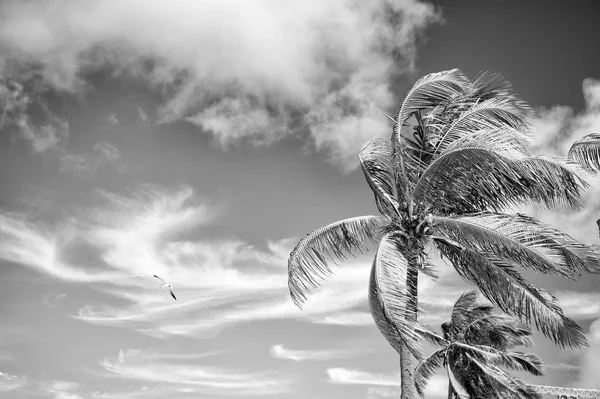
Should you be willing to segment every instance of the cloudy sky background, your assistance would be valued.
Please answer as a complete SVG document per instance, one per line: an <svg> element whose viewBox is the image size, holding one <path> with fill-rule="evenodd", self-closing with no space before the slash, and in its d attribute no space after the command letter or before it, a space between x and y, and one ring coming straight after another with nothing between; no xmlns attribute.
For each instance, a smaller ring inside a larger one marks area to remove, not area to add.
<svg viewBox="0 0 600 399"><path fill-rule="evenodd" d="M535 125L543 151L563 155L573 141L600 128L600 55L592 45L600 30L595 19L600 5L581 0L575 8L563 2L503 2L503 6L464 0L432 3L410 0L287 0L149 0L29 1L4 0L0 5L0 360L0 397L73 399L274 397L279 398L383 398L398 395L398 359L375 327L365 305L370 256L349 260L309 301L302 312L290 303L287 291L286 260L298 237L330 221L377 212L357 165L357 153L365 140L390 134L390 124L376 108L392 113L414 81L424 74L457 67L471 76L484 69L502 73L513 83L513 90L536 109ZM567 314L579 321L590 337L588 351L559 350L538 334L535 350L547 364L547 377L528 379L539 384L600 388L600 296L598 276L575 282L532 276L532 280L558 295ZM600 243L595 221L600 215L600 184L595 182L581 213L527 211L587 243ZM439 282L421 279L421 300L429 313L424 319L438 330L458 295L469 288L443 265ZM445 398L447 384L441 374L432 380L428 398ZM179 301L174 302L151 275L159 274L174 284Z"/></svg>

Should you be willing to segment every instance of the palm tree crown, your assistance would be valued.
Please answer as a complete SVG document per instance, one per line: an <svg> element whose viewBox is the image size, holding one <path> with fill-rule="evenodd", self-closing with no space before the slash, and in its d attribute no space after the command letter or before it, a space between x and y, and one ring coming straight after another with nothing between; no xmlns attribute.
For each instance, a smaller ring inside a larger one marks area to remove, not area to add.
<svg viewBox="0 0 600 399"><path fill-rule="evenodd" d="M441 347L420 362L415 370L415 386L418 393L423 395L426 384L437 368L445 368L448 375L450 396L461 398L510 399L541 399L541 394L537 393L528 385L505 371L500 367L525 371L537 376L543 375L543 367L539 358L533 354L511 351L515 347L532 345L530 329L520 324L516 319L495 313L492 306L477 303L477 295L475 290L462 295L456 302L453 308L450 321L442 324L443 338L433 333L429 335L429 339Z"/></svg>
<svg viewBox="0 0 600 399"><path fill-rule="evenodd" d="M582 177L584 172L600 170L597 159L600 137L592 135L576 143L566 159L535 154L528 133L529 106L510 93L510 84L499 74L483 73L471 81L457 69L427 75L418 80L409 92L396 114L390 139L373 139L364 144L359 159L366 181L374 194L379 216L369 215L342 220L318 229L304 237L290 255L288 266L290 295L299 307L315 287L332 272L329 263L366 249L369 241L378 245L371 270L369 289L369 304L376 325L401 358L402 398L413 397L413 371L409 354L422 360L421 345L425 329L416 320L419 311L417 289L419 272L435 276L435 270L427 261L426 248L436 248L452 265L461 277L477 286L486 298L503 311L536 325L538 329L560 346L579 347L587 343L580 326L564 315L555 296L530 284L519 272L516 267L573 278L584 272L600 272L599 255L589 246L578 242L568 235L526 215L505 213L515 206L531 204L549 208L559 205L577 209L581 206L581 194L588 186Z"/></svg>

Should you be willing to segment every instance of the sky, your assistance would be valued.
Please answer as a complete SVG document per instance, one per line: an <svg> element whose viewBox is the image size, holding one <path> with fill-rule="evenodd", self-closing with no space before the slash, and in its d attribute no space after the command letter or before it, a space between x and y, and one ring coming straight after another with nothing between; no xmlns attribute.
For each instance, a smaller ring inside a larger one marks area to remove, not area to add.
<svg viewBox="0 0 600 399"><path fill-rule="evenodd" d="M513 84L514 91L535 109L534 128L541 152L564 156L573 140L600 130L600 57L592 41L600 35L598 2L474 1L360 0L127 0L3 0L0 4L0 378L0 398L108 399L267 398L385 398L399 395L398 357L376 329L367 308L367 287L371 253L345 261L300 310L291 303L287 289L287 259L299 237L332 221L377 212L356 158L364 140L389 136L391 125L378 109L392 114L416 79L425 74L457 67L472 77L483 69L501 73ZM566 314L578 321L588 335L590 347L580 351L560 350L536 332L534 350L546 364L546 377L528 377L530 383L600 389L600 277L591 275L577 282L530 275L531 280L558 296ZM587 243L600 244L595 220L600 217L600 182L593 180L582 211L521 209ZM420 300L428 312L422 319L439 332L459 294L471 289L440 261L439 280L420 279ZM440 373L429 383L427 398L445 398L448 383ZM178 300L174 301L152 275L158 274L173 284Z"/></svg>

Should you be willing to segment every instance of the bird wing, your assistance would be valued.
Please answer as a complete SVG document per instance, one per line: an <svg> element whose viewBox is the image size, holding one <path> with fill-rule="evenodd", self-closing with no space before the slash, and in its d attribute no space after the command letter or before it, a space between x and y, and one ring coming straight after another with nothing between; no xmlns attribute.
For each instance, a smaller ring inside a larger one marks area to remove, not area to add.
<svg viewBox="0 0 600 399"><path fill-rule="evenodd" d="M172 297L176 300L177 300L177 299L171 287L170 289L170 293Z"/></svg>
<svg viewBox="0 0 600 399"><path fill-rule="evenodd" d="M161 281L165 284L167 284L167 282L163 279L157 275L153 275L153 276Z"/></svg>

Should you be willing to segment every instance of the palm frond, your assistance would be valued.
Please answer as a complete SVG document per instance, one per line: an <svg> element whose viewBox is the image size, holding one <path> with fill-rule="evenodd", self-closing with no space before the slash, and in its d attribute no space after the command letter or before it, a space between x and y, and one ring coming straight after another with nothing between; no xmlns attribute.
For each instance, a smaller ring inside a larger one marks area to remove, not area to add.
<svg viewBox="0 0 600 399"><path fill-rule="evenodd" d="M475 359L487 365L494 365L520 371L525 371L537 376L544 375L543 369L543 365L539 357L534 354L527 354L520 352L505 352L489 346L468 344L464 342L454 342L449 345L467 356L471 359Z"/></svg>
<svg viewBox="0 0 600 399"><path fill-rule="evenodd" d="M575 210L581 208L581 194L582 190L589 188L589 184L578 174L581 172L576 164L569 164L560 158L551 156L531 156L515 160L516 168L519 172L522 183L530 193L529 199L535 203L542 204L548 208L559 206L565 206Z"/></svg>
<svg viewBox="0 0 600 399"><path fill-rule="evenodd" d="M486 71L483 71L476 75L472 82L472 88L473 94L479 97L489 98L490 97L502 95L508 95L512 89L511 83L502 75L498 73Z"/></svg>
<svg viewBox="0 0 600 399"><path fill-rule="evenodd" d="M456 362L455 356L453 352L446 350L446 369L449 380L449 384L452 389L459 399L471 399L471 395L467 391L466 387L461 383L459 376L456 372L457 371L455 366Z"/></svg>
<svg viewBox="0 0 600 399"><path fill-rule="evenodd" d="M419 309L416 294L417 288L409 277L411 265L401 251L400 243L395 241L392 234L388 233L381 239L375 261L375 280L379 293L384 314L397 330L407 348L418 359L422 359L422 337L417 331L418 325L416 315ZM415 316L411 318L411 308Z"/></svg>
<svg viewBox="0 0 600 399"><path fill-rule="evenodd" d="M502 370L496 367L490 367L485 364L474 359L470 359L470 363L476 367L483 374L488 378L492 380L500 387L506 390L517 397L523 399L542 399L541 394L537 393L528 385L521 381L517 378L508 374ZM502 395L502 397L506 397L509 395Z"/></svg>
<svg viewBox="0 0 600 399"><path fill-rule="evenodd" d="M395 349L398 354L401 354L401 350L403 343L400 333L391 320L389 319L384 311L384 306L377 283L376 274L376 255L371 270L369 282L369 291L368 295L369 303L369 309L376 325L381 333L386 339L391 346Z"/></svg>
<svg viewBox="0 0 600 399"><path fill-rule="evenodd" d="M433 332L426 326L421 324L420 327L416 327L416 332L419 334L429 342L435 345L440 346L446 345L449 342L444 339L444 338Z"/></svg>
<svg viewBox="0 0 600 399"><path fill-rule="evenodd" d="M519 214L513 215L490 213L478 213L453 217L433 216L432 230L439 235L443 235L468 248L491 252L498 256L519 264L527 268L547 274L558 274L569 278L573 278L583 272L600 272L600 262L591 247L578 242L568 235L560 231L544 225L536 219Z"/></svg>
<svg viewBox="0 0 600 399"><path fill-rule="evenodd" d="M425 390L429 380L435 373L436 369L443 367L444 359L444 354L447 348L442 348L435 351L420 362L417 366L414 373L414 381L417 392L421 397L424 397Z"/></svg>
<svg viewBox="0 0 600 399"><path fill-rule="evenodd" d="M384 220L380 217L370 215L351 218L339 221L320 228L310 233L302 239L299 242L292 252L288 261L288 284L291 296L295 304L299 306L306 300L307 295L312 293L311 288L316 288L324 278L330 275L332 271L328 264L328 261L344 260L348 255L366 251L368 241L376 243L381 235L381 226Z"/></svg>
<svg viewBox="0 0 600 399"><path fill-rule="evenodd" d="M475 306L477 299L477 295L476 291L471 291L462 294L456 301L453 307L451 314L450 328L452 332L456 331L456 332L464 330L471 319L471 311Z"/></svg>
<svg viewBox="0 0 600 399"><path fill-rule="evenodd" d="M575 142L568 151L567 158L570 161L578 163L587 169L596 172L600 171L600 133L592 133Z"/></svg>
<svg viewBox="0 0 600 399"><path fill-rule="evenodd" d="M511 98L506 96L493 97L483 101L477 102L469 109L461 113L459 117L448 127L446 128L438 139L435 145L435 152L443 152L446 147L454 141L470 135L475 131L482 129L490 129L494 128L508 130L513 130L519 132L526 130L528 125L526 121L527 113L520 107L515 105Z"/></svg>
<svg viewBox="0 0 600 399"><path fill-rule="evenodd" d="M579 325L564 315L557 299L548 292L532 285L517 272L510 263L487 253L483 253L463 247L455 246L441 240L434 240L435 244L445 258L449 260L462 278L476 285L486 298L505 313L515 316L529 324L533 323L538 330L560 347L578 348L588 345L586 337Z"/></svg>
<svg viewBox="0 0 600 399"><path fill-rule="evenodd" d="M399 205L396 199L395 192L396 188L392 162L392 149L388 140L382 139L368 140L363 146L360 152L359 156L361 167L367 182L375 196L376 204L381 214L391 217L399 216Z"/></svg>
<svg viewBox="0 0 600 399"><path fill-rule="evenodd" d="M475 130L451 142L441 151L435 155L436 157L446 152L461 148L480 148L489 150L508 157L533 156L533 148L530 138L522 133L513 129L509 129L493 127L488 127Z"/></svg>
<svg viewBox="0 0 600 399"><path fill-rule="evenodd" d="M398 125L398 135L400 128L412 114L420 110L434 107L440 102L451 99L455 95L464 91L470 84L468 78L457 69L450 70L429 74L419 79L409 91L398 110L395 118Z"/></svg>
<svg viewBox="0 0 600 399"><path fill-rule="evenodd" d="M564 204L576 210L581 204L581 193L588 185L568 168L557 161L538 157L510 157L486 148L460 147L442 154L431 163L415 184L412 197L416 203L432 204L433 208L445 213L467 213L487 210L500 211L510 206L525 203L538 203L548 207Z"/></svg>

